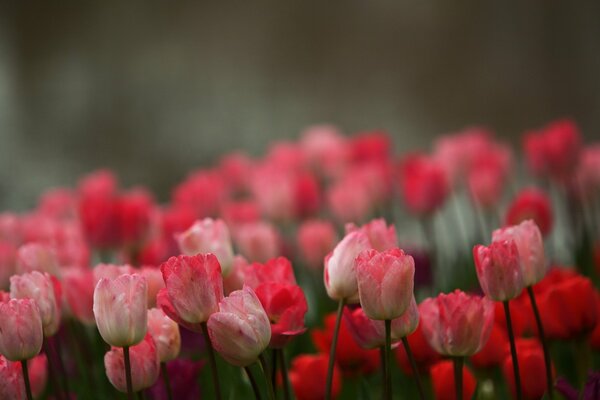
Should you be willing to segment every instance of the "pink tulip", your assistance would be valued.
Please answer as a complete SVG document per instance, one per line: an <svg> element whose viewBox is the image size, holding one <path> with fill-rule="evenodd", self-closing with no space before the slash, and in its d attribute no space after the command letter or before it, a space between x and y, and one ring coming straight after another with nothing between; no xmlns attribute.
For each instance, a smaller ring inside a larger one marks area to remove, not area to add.
<svg viewBox="0 0 600 400"><path fill-rule="evenodd" d="M207 321L211 315L219 309L219 302L223 297L223 282L220 265L216 257L212 254L201 254L194 256L184 256L172 257L160 266L166 287L160 290L157 299L157 303L169 317L193 330L200 331L200 324Z"/></svg>
<svg viewBox="0 0 600 400"><path fill-rule="evenodd" d="M17 249L14 244L6 241L0 241L0 290L5 289L9 287L9 283L10 277L16 273L16 259Z"/></svg>
<svg viewBox="0 0 600 400"><path fill-rule="evenodd" d="M269 319L257 296L250 287L246 286L241 290L233 292L219 303L219 311L213 314L208 321L208 329L211 341L214 347L226 361L237 366L247 366L255 362L260 354L268 347L271 337L271 327Z"/></svg>
<svg viewBox="0 0 600 400"><path fill-rule="evenodd" d="M26 400L27 398L22 371L21 363L11 361L0 355L0 399L13 400ZM40 398L44 391L47 381L47 374L48 364L46 354L41 354L28 361L28 374L30 382L31 391L34 398Z"/></svg>
<svg viewBox="0 0 600 400"><path fill-rule="evenodd" d="M229 231L226 224L220 219L214 220L210 218L197 221L186 231L176 236L177 241L180 249L183 254L191 256L202 253L213 253L217 258L221 266L223 277L228 275L232 265L234 255Z"/></svg>
<svg viewBox="0 0 600 400"><path fill-rule="evenodd" d="M38 243L30 243L19 247L17 254L17 273L24 273L36 271L46 272L56 276L60 277L60 273L59 266L55 250L51 247L47 245Z"/></svg>
<svg viewBox="0 0 600 400"><path fill-rule="evenodd" d="M384 320L392 320L402 315L407 309L413 296L414 288L414 261L412 257L406 254L398 248L379 253L372 249L361 252L356 259L356 271L360 301L366 315L371 319Z"/></svg>
<svg viewBox="0 0 600 400"><path fill-rule="evenodd" d="M133 391L136 392L151 387L158 379L160 368L158 353L154 340L150 334L146 334L141 342L129 348L130 355L132 386ZM127 391L123 349L117 347L113 347L105 354L104 363L107 377L113 386L121 392L126 393Z"/></svg>
<svg viewBox="0 0 600 400"><path fill-rule="evenodd" d="M87 325L95 325L95 320L93 309L93 303L95 283L93 271L89 269L77 269L73 268L63 272L62 284L67 305L73 316L79 321Z"/></svg>
<svg viewBox="0 0 600 400"><path fill-rule="evenodd" d="M34 397L41 397L45 389L47 381L48 375L48 360L46 355L42 353L36 356L28 362L28 369L32 393ZM20 373L22 380L22 373L20 364L18 369Z"/></svg>
<svg viewBox="0 0 600 400"><path fill-rule="evenodd" d="M420 318L419 309L413 294L408 307L404 313L391 321L391 338L393 342L397 341L413 333L417 329Z"/></svg>
<svg viewBox="0 0 600 400"><path fill-rule="evenodd" d="M243 288L245 277L245 272L248 267L248 263L244 257L239 255L235 255L231 271L228 276L223 279L224 294L227 295L232 292L236 290L240 290Z"/></svg>
<svg viewBox="0 0 600 400"><path fill-rule="evenodd" d="M148 331L154 340L160 362L165 362L170 361L178 357L181 346L181 338L178 324L167 316L161 309L153 308L148 311Z"/></svg>
<svg viewBox="0 0 600 400"><path fill-rule="evenodd" d="M278 257L268 260L265 264L257 263L253 263L244 267L244 283L254 289L256 289L260 284L269 282L284 283L295 285L296 281L291 263L286 257Z"/></svg>
<svg viewBox="0 0 600 400"><path fill-rule="evenodd" d="M12 244L17 245L21 243L23 238L22 235L22 231L21 220L17 214L10 212L2 212L0 215L0 240L12 243Z"/></svg>
<svg viewBox="0 0 600 400"><path fill-rule="evenodd" d="M517 225L511 226L493 231L492 241L499 242L513 240L517 247L521 263L523 279L525 286L533 285L543 279L546 274L546 263L544 253L544 247L541 232L533 220L526 220Z"/></svg>
<svg viewBox="0 0 600 400"><path fill-rule="evenodd" d="M384 219L380 218L381 219L375 219L364 225L359 227L351 223L346 225L346 234L356 230L361 230L366 234L373 249L382 252L397 247L397 239L396 230L394 225L388 225Z"/></svg>
<svg viewBox="0 0 600 400"><path fill-rule="evenodd" d="M270 223L263 221L258 221L254 223L247 223L239 226L234 233L234 239L240 253L250 261L264 262L279 255L281 238L275 226Z"/></svg>
<svg viewBox="0 0 600 400"><path fill-rule="evenodd" d="M459 290L446 294L441 294L434 298L429 298L423 301L419 308L423 333L429 344L433 348L440 354L448 356L470 356L479 351L486 343L490 335L494 320L494 303L486 297L470 296Z"/></svg>
<svg viewBox="0 0 600 400"><path fill-rule="evenodd" d="M4 355L8 360L14 361L18 361L30 359L39 353L42 345L43 339L42 321L38 307L34 299L12 299L11 300L0 304L0 354Z"/></svg>
<svg viewBox="0 0 600 400"><path fill-rule="evenodd" d="M523 272L521 266L521 261L517 247L513 240L494 241L488 246L478 245L473 248L473 253L478 279L481 287L484 293L493 300L498 301L504 301L512 299L518 296L524 287Z"/></svg>
<svg viewBox="0 0 600 400"><path fill-rule="evenodd" d="M337 245L332 252L325 258L324 279L326 289L329 297L335 300L340 300L344 299L350 303L358 303L358 287L355 268L355 259L361 252L370 248L370 244L368 238L364 232L360 231L354 231L346 235Z"/></svg>
<svg viewBox="0 0 600 400"><path fill-rule="evenodd" d="M44 336L49 337L55 334L58 330L61 320L60 299L55 290L55 284L52 278L48 273L44 273L37 271L20 275L15 275L10 278L11 283L10 288L11 298L31 298L37 303L42 321Z"/></svg>
<svg viewBox="0 0 600 400"><path fill-rule="evenodd" d="M315 269L321 269L323 265L323 259L334 247L337 242L337 235L334 226L330 221L320 220L309 220L302 223L298 230L297 237L297 241L300 254L310 268Z"/></svg>
<svg viewBox="0 0 600 400"><path fill-rule="evenodd" d="M143 340L147 330L147 286L146 279L138 274L126 274L113 279L102 278L95 287L93 309L98 329L104 341L113 346L119 347L132 346Z"/></svg>
<svg viewBox="0 0 600 400"><path fill-rule="evenodd" d="M148 287L148 308L156 307L156 300L158 293L161 289L165 288L165 284L163 278L160 268L152 266L145 266L139 269L139 273L146 278L147 283Z"/></svg>
<svg viewBox="0 0 600 400"><path fill-rule="evenodd" d="M103 278L110 279L114 279L122 275L127 274L133 274L137 271L133 267L127 264L123 265L109 264L102 263L95 266L93 270L94 274L94 278L96 283Z"/></svg>

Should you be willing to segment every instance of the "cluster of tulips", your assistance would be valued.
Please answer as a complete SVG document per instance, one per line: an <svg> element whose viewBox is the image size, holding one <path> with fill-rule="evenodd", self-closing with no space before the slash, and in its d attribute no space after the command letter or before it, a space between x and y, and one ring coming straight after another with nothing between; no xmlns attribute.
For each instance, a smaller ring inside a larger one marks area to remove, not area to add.
<svg viewBox="0 0 600 400"><path fill-rule="evenodd" d="M75 188L49 189L31 211L0 213L0 399L94 399L132 397L157 399L228 398L284 399L383 398L491 399L496 398L600 398L600 374L593 373L600 344L600 292L596 289L600 268L600 145L584 145L574 122L562 119L522 136L526 167L517 164L511 149L481 127L439 137L431 151L394 156L389 135L379 131L346 136L330 125L307 128L299 141L275 143L261 159L239 152L223 156L216 165L195 171L174 188L169 203L159 205L145 188L121 189L114 174L104 169L84 177Z"/></svg>

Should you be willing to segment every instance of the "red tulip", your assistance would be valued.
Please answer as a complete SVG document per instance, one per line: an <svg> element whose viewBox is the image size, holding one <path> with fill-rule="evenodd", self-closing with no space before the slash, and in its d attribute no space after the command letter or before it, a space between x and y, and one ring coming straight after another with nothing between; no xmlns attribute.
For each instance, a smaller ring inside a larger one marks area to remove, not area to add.
<svg viewBox="0 0 600 400"><path fill-rule="evenodd" d="M161 309L156 308L148 309L148 332L154 340L160 362L165 362L170 361L178 357L181 346L181 338L178 324L167 316Z"/></svg>
<svg viewBox="0 0 600 400"><path fill-rule="evenodd" d="M227 198L228 194L229 188L222 175L218 170L197 170L190 173L186 179L174 188L172 196L172 204L178 208L188 208L194 211L195 218L202 218L216 215L222 202ZM189 223L181 229L175 230L180 232L190 226Z"/></svg>
<svg viewBox="0 0 600 400"><path fill-rule="evenodd" d="M506 301L517 297L522 291L524 287L523 275L521 259L515 243L512 239L492 242L489 246L478 245L473 248L473 253L478 279L481 287L483 291L490 299L498 301Z"/></svg>
<svg viewBox="0 0 600 400"><path fill-rule="evenodd" d="M0 353L9 360L14 361L18 361L30 359L39 353L42 345L43 339L42 321L38 307L34 299L12 299L7 302L0 303Z"/></svg>
<svg viewBox="0 0 600 400"><path fill-rule="evenodd" d="M546 381L544 355L541 344L537 339L524 339L518 338L516 342L517 356L520 367L520 376L522 392L524 400L532 400L542 398L546 390ZM506 357L502 365L502 371L505 379L508 383L513 397L516 392L512 362L512 358L510 352L506 350Z"/></svg>
<svg viewBox="0 0 600 400"><path fill-rule="evenodd" d="M160 290L157 299L157 303L169 317L181 324L193 330L200 331L200 323L208 321L210 315L219 310L219 302L223 297L223 282L219 262L214 254L201 254L194 256L184 256L172 257L160 266L166 287Z"/></svg>
<svg viewBox="0 0 600 400"><path fill-rule="evenodd" d="M244 286L243 290L233 292L219 303L219 311L211 315L208 321L208 329L211 341L216 351L220 353L223 358L230 363L237 366L247 366L255 362L260 354L268 347L271 337L271 326L269 318L253 290L248 286Z"/></svg>
<svg viewBox="0 0 600 400"><path fill-rule="evenodd" d="M419 216L428 215L442 206L448 196L449 188L447 177L440 164L434 159L423 154L413 154L405 157L400 166L400 184L404 201L407 207L410 212Z"/></svg>
<svg viewBox="0 0 600 400"><path fill-rule="evenodd" d="M489 339L486 344L482 347L480 351L473 355L470 359L474 367L479 368L489 368L499 366L505 359L507 347L509 344L508 337L505 329L499 323L494 323L491 332Z"/></svg>
<svg viewBox="0 0 600 400"><path fill-rule="evenodd" d="M278 257L269 260L263 264L256 262L244 267L244 283L254 289L256 289L260 284L269 282L284 283L295 285L296 281L291 263L286 257Z"/></svg>
<svg viewBox="0 0 600 400"><path fill-rule="evenodd" d="M271 334L270 347L275 348L282 348L294 337L305 332L304 317L308 309L306 299L300 286L286 283L279 283L271 282L260 284L255 290L256 294L265 310L271 322Z"/></svg>
<svg viewBox="0 0 600 400"><path fill-rule="evenodd" d="M11 298L29 298L35 301L38 307L42 321L44 336L49 337L54 335L58 330L61 320L60 299L55 289L55 284L52 277L47 273L42 273L38 271L33 272L21 275L15 275L10 278L11 286L10 290L11 294Z"/></svg>
<svg viewBox="0 0 600 400"><path fill-rule="evenodd" d="M289 379L295 395L298 400L320 400L325 398L325 392L327 372L329 357L327 354L319 354L313 355L306 354L298 356L292 360L289 372ZM334 366L332 386L331 392L332 398L336 398L340 394L342 386L342 377L338 367Z"/></svg>
<svg viewBox="0 0 600 400"><path fill-rule="evenodd" d="M319 269L323 267L323 259L335 246L337 242L337 235L334 226L330 221L322 220L309 220L302 223L298 229L297 237L297 241L300 254L310 268Z"/></svg>
<svg viewBox="0 0 600 400"><path fill-rule="evenodd" d="M132 386L133 391L136 392L150 387L155 383L158 378L159 372L159 358L154 340L150 334L146 334L142 341L135 345L129 348L130 355ZM107 377L113 386L121 392L127 393L127 388L125 374L124 351L118 347L113 347L105 354L104 363Z"/></svg>
<svg viewBox="0 0 600 400"><path fill-rule="evenodd" d="M95 325L95 319L93 311L93 304L95 284L94 274L91 269L70 269L63 272L62 284L68 308L74 317L81 322L87 325Z"/></svg>
<svg viewBox="0 0 600 400"><path fill-rule="evenodd" d="M365 183L347 171L346 174L337 180L328 187L326 195L328 205L331 212L338 221L344 223L350 221L361 221L365 219L369 213L374 208L373 197Z"/></svg>
<svg viewBox="0 0 600 400"><path fill-rule="evenodd" d="M456 400L456 392L454 382L453 365L452 361L445 360L439 362L431 367L430 371L435 398L437 400ZM477 383L475 378L468 368L463 368L462 374L463 386L463 400L468 400L472 398L476 388Z"/></svg>
<svg viewBox="0 0 600 400"><path fill-rule="evenodd" d="M116 222L118 233L118 244L126 245L137 244L141 242L147 235L149 230L154 209L154 202L152 196L144 189L136 188L120 195L115 200L115 211L117 220Z"/></svg>
<svg viewBox="0 0 600 400"><path fill-rule="evenodd" d="M434 298L429 298L423 301L419 308L421 315L421 323L424 335L431 346L442 355L453 356L471 356L480 350L488 340L492 327L494 316L494 307L493 302L484 297L466 295L463 291L457 290L449 294L441 294Z"/></svg>
<svg viewBox="0 0 600 400"><path fill-rule="evenodd" d="M596 143L585 148L583 150L579 164L575 173L574 181L571 188L579 200L593 201L600 193L600 144Z"/></svg>
<svg viewBox="0 0 600 400"><path fill-rule="evenodd" d="M114 279L101 279L96 286L94 293L94 302L93 309L98 329L105 342L113 346L119 347L132 346L143 340L147 330L147 284L145 278L137 274L131 275L122 275Z"/></svg>
<svg viewBox="0 0 600 400"><path fill-rule="evenodd" d="M143 266L138 270L140 275L146 278L148 289L148 308L156 307L156 300L158 293L161 289L165 288L165 284L163 278L160 268L153 266Z"/></svg>
<svg viewBox="0 0 600 400"><path fill-rule="evenodd" d="M552 206L549 198L545 193L535 188L526 188L521 191L509 206L506 216L505 225L517 225L523 221L530 219L534 221L539 228L543 236L547 236L551 231L553 224Z"/></svg>
<svg viewBox="0 0 600 400"><path fill-rule="evenodd" d="M369 318L379 320L392 320L401 316L408 308L413 297L414 285L414 261L411 256L407 255L401 250L397 248L379 253L374 249L362 251L356 258L356 271L360 301L365 313Z"/></svg>
<svg viewBox="0 0 600 400"><path fill-rule="evenodd" d="M3 382L0 386L0 399L25 400L26 396L25 386L22 371L21 363L11 361L0 355L0 382ZM31 359L28 363L28 372L32 393L35 398L39 397L43 394L47 380L47 370L48 366L46 354L41 354Z"/></svg>

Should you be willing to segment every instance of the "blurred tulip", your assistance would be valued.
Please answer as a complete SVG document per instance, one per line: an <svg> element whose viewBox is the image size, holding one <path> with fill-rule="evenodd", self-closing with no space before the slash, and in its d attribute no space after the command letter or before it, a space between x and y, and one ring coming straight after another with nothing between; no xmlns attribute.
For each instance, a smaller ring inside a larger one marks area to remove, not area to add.
<svg viewBox="0 0 600 400"><path fill-rule="evenodd" d="M410 348L420 373L429 373L430 367L440 359L441 355L431 347L423 333L422 323L419 323L414 332L408 335L407 338ZM398 346L395 351L396 358L399 366L405 374L414 375L409 360L404 347L402 346Z"/></svg>
<svg viewBox="0 0 600 400"><path fill-rule="evenodd" d="M285 283L295 285L296 281L291 262L286 257L278 257L266 261L264 264L256 262L244 267L244 283L254 289L256 289L260 284L272 282L279 283Z"/></svg>
<svg viewBox="0 0 600 400"><path fill-rule="evenodd" d="M521 259L515 242L510 238L509 240L495 241L488 246L478 245L473 248L473 254L477 274L480 285L483 291L490 299L498 301L506 301L517 297L522 291L524 287L523 274Z"/></svg>
<svg viewBox="0 0 600 400"><path fill-rule="evenodd" d="M16 260L17 248L12 243L5 241L0 241L0 290L8 288L10 283L10 277L16 273Z"/></svg>
<svg viewBox="0 0 600 400"><path fill-rule="evenodd" d="M552 207L549 197L543 192L535 188L527 188L520 191L517 196L508 207L505 220L505 225L517 225L523 221L530 219L534 221L539 228L543 236L547 236L551 232L553 225Z"/></svg>
<svg viewBox="0 0 600 400"><path fill-rule="evenodd" d="M54 249L50 246L38 243L30 243L22 246L18 249L17 256L17 273L26 273L34 271L46 272L55 276L60 277L60 273L58 261Z"/></svg>
<svg viewBox="0 0 600 400"><path fill-rule="evenodd" d="M147 283L148 287L148 308L156 307L156 300L158 293L161 289L165 288L165 284L163 278L162 273L159 267L151 266L143 266L138 270L140 275L146 278Z"/></svg>
<svg viewBox="0 0 600 400"><path fill-rule="evenodd" d="M181 346L181 339L178 324L167 316L161 309L156 308L148 309L148 331L154 340L160 363L170 361L178 357Z"/></svg>
<svg viewBox="0 0 600 400"><path fill-rule="evenodd" d="M102 278L95 287L93 309L98 329L105 342L116 347L132 346L143 340L147 330L147 284L145 278L138 274L122 275L114 279Z"/></svg>
<svg viewBox="0 0 600 400"><path fill-rule="evenodd" d="M241 254L246 257L250 262L264 262L278 256L280 252L280 248L281 238L275 226L268 222L262 221L244 224L238 227L234 233L234 240Z"/></svg>
<svg viewBox="0 0 600 400"><path fill-rule="evenodd" d="M325 391L327 372L329 357L327 354L319 354L313 355L306 354L298 356L292 360L289 372L289 379L295 395L298 400L319 400L325 398ZM331 396L334 400L340 394L342 387L342 377L338 367L334 366Z"/></svg>
<svg viewBox="0 0 600 400"><path fill-rule="evenodd" d="M434 394L436 400L455 400L456 398L453 370L453 365L452 361L444 360L445 361L440 361L431 367L430 371ZM463 368L462 374L463 396L463 400L467 400L472 399L476 389L477 383L475 378L468 368Z"/></svg>
<svg viewBox="0 0 600 400"><path fill-rule="evenodd" d="M421 154L413 154L405 157L402 161L400 167L400 182L401 192L406 206L410 212L419 216L429 215L442 206L448 196L449 190L447 178L444 171L435 159Z"/></svg>
<svg viewBox="0 0 600 400"><path fill-rule="evenodd" d="M475 353L470 359L474 367L479 368L490 368L498 366L505 360L509 342L507 334L504 328L499 323L494 323L492 327L489 339L479 352Z"/></svg>
<svg viewBox="0 0 600 400"><path fill-rule="evenodd" d="M516 340L517 356L520 367L520 377L523 399L526 400L542 399L546 390L546 382L544 356L541 344L535 339L522 339L520 338ZM512 366L512 359L510 352L506 351L507 355L502 365L502 371L505 379L513 395L515 395L515 381Z"/></svg>
<svg viewBox="0 0 600 400"><path fill-rule="evenodd" d="M38 307L34 299L12 299L11 300L0 304L0 353L9 360L14 361L19 361L31 359L39 353L42 345L43 339L42 321Z"/></svg>
<svg viewBox="0 0 600 400"><path fill-rule="evenodd" d="M233 292L219 303L219 311L211 315L208 321L208 330L212 344L225 360L236 366L247 366L255 362L259 356L267 347L271 338L271 326L267 315L255 293L250 287L245 286L242 290Z"/></svg>
<svg viewBox="0 0 600 400"><path fill-rule="evenodd" d="M374 219L367 223L359 227L351 223L347 224L345 228L347 233L359 230L363 231L366 235L372 248L380 252L383 252L397 247L397 236L395 226L391 224L388 226L385 220L381 218L377 219Z"/></svg>
<svg viewBox="0 0 600 400"><path fill-rule="evenodd" d="M322 220L309 220L302 223L298 229L297 238L297 242L300 255L310 268L315 269L321 269L323 266L323 259L335 246L337 242L337 235L334 226L330 221Z"/></svg>

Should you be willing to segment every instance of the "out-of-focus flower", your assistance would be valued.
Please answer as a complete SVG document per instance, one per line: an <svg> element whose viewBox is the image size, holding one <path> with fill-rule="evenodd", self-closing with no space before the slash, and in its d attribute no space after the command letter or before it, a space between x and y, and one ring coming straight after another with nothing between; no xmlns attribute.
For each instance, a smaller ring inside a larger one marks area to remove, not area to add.
<svg viewBox="0 0 600 400"><path fill-rule="evenodd" d="M172 392L172 398L180 400L197 400L200 396L200 388L198 382L198 373L203 366L203 361L193 361L179 358L170 362L166 365ZM158 379L154 386L149 389L153 399L158 400L169 400L163 379Z"/></svg>
<svg viewBox="0 0 600 400"><path fill-rule="evenodd" d="M323 259L335 246L337 242L337 234L333 225L330 221L322 220L309 220L302 223L298 229L297 240L300 256L304 259L309 267L313 269L319 269L323 267Z"/></svg>
<svg viewBox="0 0 600 400"><path fill-rule="evenodd" d="M454 382L453 365L452 361L444 360L437 363L431 367L430 371L435 399L438 400L456 400L456 390ZM463 400L468 400L472 398L476 388L477 383L475 378L468 368L463 368L462 374L463 394Z"/></svg>
<svg viewBox="0 0 600 400"><path fill-rule="evenodd" d="M159 358L154 340L150 334L146 334L142 341L135 345L129 348L131 368L132 388L135 392L151 387L157 381L159 374ZM119 347L113 347L105 354L104 363L107 377L113 386L121 392L126 393L127 389L125 373L124 354L124 350Z"/></svg>
<svg viewBox="0 0 600 400"><path fill-rule="evenodd" d="M21 363L19 362L10 361L0 354L0 382L3 382L0 386L0 399L25 400L27 399ZM48 366L46 354L41 354L28 361L28 375L30 382L31 391L34 398L38 398L43 394L47 380L47 368Z"/></svg>
<svg viewBox="0 0 600 400"><path fill-rule="evenodd" d="M160 362L165 362L170 361L178 357L181 346L181 339L178 324L167 316L161 309L156 308L148 309L148 332L154 340Z"/></svg>
<svg viewBox="0 0 600 400"><path fill-rule="evenodd" d="M0 241L0 289L5 289L9 287L10 279L11 276L16 273L16 259L17 249L15 245L9 242L5 241Z"/></svg>
<svg viewBox="0 0 600 400"><path fill-rule="evenodd" d="M77 198L76 194L73 190L66 188L55 188L46 191L40 196L37 207L37 212L46 216L59 220L69 220L76 217L77 209Z"/></svg>
<svg viewBox="0 0 600 400"><path fill-rule="evenodd" d="M549 234L553 225L553 219L551 203L547 195L539 189L533 188L527 188L522 190L512 202L509 207L506 216L505 225L517 225L523 221L531 219L535 222L544 236Z"/></svg>
<svg viewBox="0 0 600 400"><path fill-rule="evenodd" d="M581 158L575 173L574 181L571 188L579 199L593 201L600 193L600 144L597 143L584 148L581 154Z"/></svg>
<svg viewBox="0 0 600 400"><path fill-rule="evenodd" d="M46 354L39 354L32 359L28 361L28 369L31 387L32 395L35 397L40 397L43 393L46 386L48 374L48 362ZM21 375L22 377L22 370Z"/></svg>
<svg viewBox="0 0 600 400"><path fill-rule="evenodd" d="M295 285L296 281L291 263L286 257L278 257L269 260L263 264L257 262L244 266L244 283L254 289L256 289L260 284L269 282L280 283L285 283Z"/></svg>
<svg viewBox="0 0 600 400"><path fill-rule="evenodd" d="M523 279L525 286L530 286L540 281L546 275L546 264L544 252L543 240L539 229L533 220L526 220L517 225L495 230L492 235L493 242L500 242L508 240L513 240L516 245L519 255L523 272Z"/></svg>
<svg viewBox="0 0 600 400"><path fill-rule="evenodd" d="M569 177L576 167L579 161L582 146L579 130L573 121L566 119L552 122L538 131L526 133L523 138L523 145L528 164L533 173L539 176L552 178L561 181Z"/></svg>
<svg viewBox="0 0 600 400"><path fill-rule="evenodd" d="M380 359L378 350L366 350L360 347L358 343L354 340L346 320L342 319L339 332L335 358L336 363L337 363L345 376L355 376L361 374L370 374L379 368ZM314 344L319 352L329 354L332 343L334 329L336 322L336 316L334 312L325 316L324 323L324 328L320 329L315 328L311 330L311 337Z"/></svg>
<svg viewBox="0 0 600 400"><path fill-rule="evenodd" d="M84 233L90 243L95 247L103 248L112 246L118 243L118 231L116 225L115 198L117 194L117 182L116 178L112 172L107 170L99 170L85 177L80 181L78 190L79 198L79 215Z"/></svg>
<svg viewBox="0 0 600 400"><path fill-rule="evenodd" d="M60 283L52 278L48 273L42 273L38 271L33 272L21 275L15 275L10 278L11 283L10 288L11 298L15 298L20 299L29 298L35 301L38 307L42 322L43 331L45 337L53 336L58 330L61 321L60 296L56 295L61 291L55 289L55 284L60 286Z"/></svg>
<svg viewBox="0 0 600 400"><path fill-rule="evenodd" d="M166 287L160 290L157 297L157 303L169 317L191 330L200 331L200 324L207 321L211 314L218 311L220 302L223 297L223 282L219 262L214 254L199 254L195 256L184 256L172 257L160 266Z"/></svg>
<svg viewBox="0 0 600 400"><path fill-rule="evenodd" d="M501 365L505 358L507 346L509 343L506 331L499 323L494 323L491 332L489 339L486 344L482 347L480 351L473 355L470 359L474 367L479 368L490 368Z"/></svg>
<svg viewBox="0 0 600 400"><path fill-rule="evenodd" d="M361 163L380 162L389 159L392 147L389 135L383 131L372 131L370 132L363 132L352 137L350 144L350 151L352 160L357 163Z"/></svg>
<svg viewBox="0 0 600 400"><path fill-rule="evenodd" d="M248 267L248 263L244 257L239 255L236 255L233 260L232 269L227 277L223 277L223 282L224 294L227 295L233 291L242 289L245 281L245 274Z"/></svg>
<svg viewBox="0 0 600 400"><path fill-rule="evenodd" d="M517 297L522 291L524 287L523 274L520 256L516 245L512 238L510 240L494 241L488 246L478 245L473 248L473 255L477 274L480 285L484 293L493 300L500 301L506 301Z"/></svg>
<svg viewBox="0 0 600 400"><path fill-rule="evenodd" d="M264 221L257 221L259 222L245 224L238 227L234 233L234 241L241 254L251 261L264 262L270 259L278 256L280 252L281 240L280 236L275 226L268 222Z"/></svg>
<svg viewBox="0 0 600 400"><path fill-rule="evenodd" d="M271 326L267 315L255 293L249 286L245 286L242 290L233 292L219 303L219 311L211 315L208 321L208 329L212 345L226 361L237 366L247 366L255 362L260 354L268 347L271 337Z"/></svg>
<svg viewBox="0 0 600 400"><path fill-rule="evenodd" d="M296 357L292 360L289 372L289 379L295 395L298 400L317 400L325 398L325 393L329 356L326 354L316 354L314 355L304 354ZM338 366L334 364L333 377L331 391L332 398L336 398L340 394L342 386L342 377Z"/></svg>
<svg viewBox="0 0 600 400"><path fill-rule="evenodd" d="M223 219L232 231L236 231L238 226L246 224L257 223L260 219L260 212L258 206L254 200L232 200L222 204L221 209L221 215Z"/></svg>
<svg viewBox="0 0 600 400"><path fill-rule="evenodd" d="M270 347L275 348L282 348L296 336L305 332L304 317L308 309L306 298L300 286L287 283L268 282L258 285L255 290L256 294L269 318L271 325L271 334Z"/></svg>
<svg viewBox="0 0 600 400"><path fill-rule="evenodd" d="M445 172L436 160L423 154L410 154L401 161L399 175L401 192L405 203L410 212L419 216L429 215L442 206L448 196L449 190L448 182Z"/></svg>
<svg viewBox="0 0 600 400"><path fill-rule="evenodd" d="M70 311L75 318L86 325L95 325L95 319L93 309L93 304L95 284L94 273L89 269L70 269L63 272L62 281L62 286L67 304Z"/></svg>
<svg viewBox="0 0 600 400"><path fill-rule="evenodd" d="M214 220L210 218L196 221L191 227L181 234L177 235L177 239L181 252L186 255L191 256L202 253L211 253L215 255L220 263L223 275L227 276L232 266L234 254L228 228L222 220L218 219Z"/></svg>
<svg viewBox="0 0 600 400"><path fill-rule="evenodd" d="M98 329L105 342L113 346L119 347L132 346L143 340L147 330L147 284L145 278L137 274L130 275L126 274L113 279L101 279L96 286L94 293L94 302L93 309Z"/></svg>
<svg viewBox="0 0 600 400"><path fill-rule="evenodd" d="M401 316L408 308L413 297L414 285L414 261L411 256L407 255L401 250L396 248L387 251L379 252L373 249L363 251L356 257L356 271L360 301L362 307L365 313L369 318L379 320L392 320Z"/></svg>
<svg viewBox="0 0 600 400"><path fill-rule="evenodd" d="M423 333L431 346L442 355L451 356L470 356L476 353L484 346L488 339L491 331L494 318L494 303L485 297L471 296L459 290L453 292L448 294L441 294L434 298L429 298L423 301L419 308L421 315L421 325L423 329Z"/></svg>
<svg viewBox="0 0 600 400"><path fill-rule="evenodd" d="M190 173L186 179L173 189L172 202L176 207L188 208L194 211L196 218L201 218L215 216L218 211L221 204L228 196L229 187L218 170L198 170ZM176 231L180 232L191 225L187 224Z"/></svg>
<svg viewBox="0 0 600 400"><path fill-rule="evenodd" d="M520 376L523 399L528 400L538 399L542 398L546 389L546 381L544 357L542 346L537 339L527 339L517 338L515 342L518 361L520 368ZM514 397L516 392L511 353L507 351L507 355L502 365L502 371L505 379Z"/></svg>
<svg viewBox="0 0 600 400"><path fill-rule="evenodd" d="M137 271L141 275L146 278L148 289L148 308L156 307L156 300L158 293L161 289L165 288L165 284L163 278L160 268L153 266L144 266Z"/></svg>
<svg viewBox="0 0 600 400"><path fill-rule="evenodd" d="M469 192L474 203L482 208L489 209L496 206L501 197L506 182L511 169L512 157L511 151L507 146L491 142L484 149L475 155L470 165L466 176Z"/></svg>
<svg viewBox="0 0 600 400"><path fill-rule="evenodd" d="M358 230L363 231L366 235L372 248L380 252L392 249L397 247L397 238L395 226L391 224L388 226L386 222L383 218L374 219L362 226L358 227L351 223L345 225L346 234Z"/></svg>
<svg viewBox="0 0 600 400"><path fill-rule="evenodd" d="M328 188L326 195L328 205L330 210L337 220L341 222L356 221L361 221L365 220L374 207L371 194L366 186L360 180L348 173L340 178Z"/></svg>
<svg viewBox="0 0 600 400"><path fill-rule="evenodd" d="M2 212L0 215L0 240L14 244L16 246L20 245L22 241L22 232L21 221L18 215L14 213L8 212Z"/></svg>
<svg viewBox="0 0 600 400"><path fill-rule="evenodd" d="M220 159L219 164L219 169L226 182L234 192L242 192L248 188L250 180L253 163L252 159L246 154L240 151L227 154Z"/></svg>
<svg viewBox="0 0 600 400"><path fill-rule="evenodd" d="M327 125L316 125L308 128L304 130L300 141L300 145L307 157L307 161L313 169L325 176L332 178L340 175L343 171L349 161L350 151L347 140L335 126Z"/></svg>
<svg viewBox="0 0 600 400"><path fill-rule="evenodd" d="M127 274L132 274L136 273L136 269L135 269L130 265L126 264L122 265L110 264L98 264L93 268L94 279L96 283L102 279L114 279L122 275Z"/></svg>
<svg viewBox="0 0 600 400"><path fill-rule="evenodd" d="M325 258L324 279L326 289L329 297L335 300L345 300L349 303L354 303L358 302L358 285L356 277L355 264L355 259L361 252L370 248L370 244L368 238L364 232L360 231L354 231L346 235L336 246L332 252Z"/></svg>
<svg viewBox="0 0 600 400"><path fill-rule="evenodd" d="M118 244L139 244L147 235L151 224L152 214L154 210L154 202L152 196L145 189L137 188L119 195L115 203L115 211L117 220Z"/></svg>
<svg viewBox="0 0 600 400"><path fill-rule="evenodd" d="M18 361L30 359L39 353L43 340L42 322L39 310L35 300L29 299L12 299L7 302L0 303L0 353L9 360L14 361Z"/></svg>
<svg viewBox="0 0 600 400"><path fill-rule="evenodd" d="M55 276L60 276L60 271L58 261L54 249L50 246L39 243L29 243L18 248L17 255L17 273L21 274L34 271L46 272Z"/></svg>

